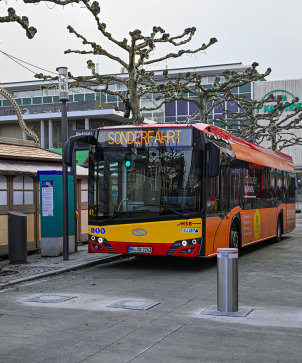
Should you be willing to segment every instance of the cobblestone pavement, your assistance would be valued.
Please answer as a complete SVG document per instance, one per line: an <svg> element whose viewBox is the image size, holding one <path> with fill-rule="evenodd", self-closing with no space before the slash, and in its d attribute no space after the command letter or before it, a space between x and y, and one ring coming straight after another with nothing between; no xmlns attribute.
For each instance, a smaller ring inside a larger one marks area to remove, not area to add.
<svg viewBox="0 0 302 363"><path fill-rule="evenodd" d="M0 289L17 283L64 272L97 264L106 262L115 259L121 258L121 255L102 254L91 254L87 252L87 245L78 246L78 252L69 255L69 260L63 260L63 256L53 257L42 257L40 253L29 254L27 258L27 262L23 264L10 264L10 260L6 259L0 260Z"/></svg>

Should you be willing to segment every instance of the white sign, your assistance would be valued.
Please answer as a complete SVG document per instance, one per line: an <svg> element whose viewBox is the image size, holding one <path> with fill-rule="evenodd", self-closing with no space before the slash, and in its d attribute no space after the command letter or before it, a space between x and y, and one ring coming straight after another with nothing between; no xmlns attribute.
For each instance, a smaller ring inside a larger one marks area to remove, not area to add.
<svg viewBox="0 0 302 363"><path fill-rule="evenodd" d="M53 216L54 214L53 208L54 210L53 203L53 181L42 181L42 216Z"/></svg>

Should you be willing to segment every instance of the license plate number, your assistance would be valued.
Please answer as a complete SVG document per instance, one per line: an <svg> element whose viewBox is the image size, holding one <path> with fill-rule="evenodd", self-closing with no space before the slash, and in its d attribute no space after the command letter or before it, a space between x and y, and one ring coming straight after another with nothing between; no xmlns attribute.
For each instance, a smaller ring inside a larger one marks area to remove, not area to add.
<svg viewBox="0 0 302 363"><path fill-rule="evenodd" d="M134 253L151 254L152 252L152 247L139 247L129 246L128 249L128 253Z"/></svg>

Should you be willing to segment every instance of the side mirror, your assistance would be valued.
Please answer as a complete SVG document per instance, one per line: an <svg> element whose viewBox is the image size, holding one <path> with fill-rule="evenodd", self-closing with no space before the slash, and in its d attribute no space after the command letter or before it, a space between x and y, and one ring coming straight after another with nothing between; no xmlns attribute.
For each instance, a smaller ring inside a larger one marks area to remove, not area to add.
<svg viewBox="0 0 302 363"><path fill-rule="evenodd" d="M210 178L215 177L219 175L220 167L220 149L212 142L208 142L209 157L208 166L208 177Z"/></svg>
<svg viewBox="0 0 302 363"><path fill-rule="evenodd" d="M76 142L81 142L86 143L90 145L97 145L97 140L94 136L90 135L76 135L71 137L66 141L66 142L64 146L63 153L63 163L69 166L73 165L72 164L72 157L74 146Z"/></svg>

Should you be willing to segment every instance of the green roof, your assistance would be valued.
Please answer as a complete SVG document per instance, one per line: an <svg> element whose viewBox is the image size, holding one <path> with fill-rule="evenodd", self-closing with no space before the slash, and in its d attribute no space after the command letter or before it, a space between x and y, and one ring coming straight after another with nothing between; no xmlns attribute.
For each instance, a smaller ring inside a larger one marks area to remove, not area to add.
<svg viewBox="0 0 302 363"><path fill-rule="evenodd" d="M82 165L87 157L89 152L88 150L83 150L79 151L76 151L77 166L78 165ZM50 151L57 152L55 153L62 154L62 149L60 148L54 148L52 149L47 149Z"/></svg>

